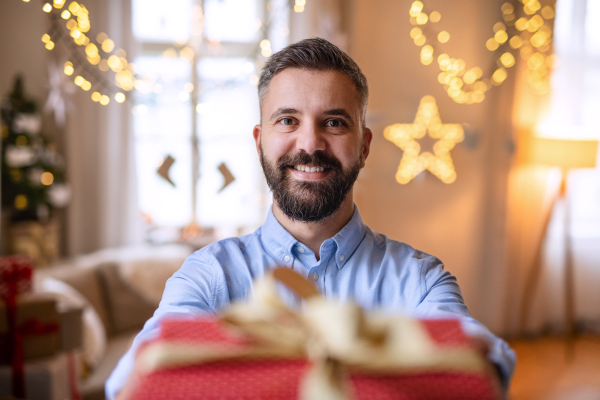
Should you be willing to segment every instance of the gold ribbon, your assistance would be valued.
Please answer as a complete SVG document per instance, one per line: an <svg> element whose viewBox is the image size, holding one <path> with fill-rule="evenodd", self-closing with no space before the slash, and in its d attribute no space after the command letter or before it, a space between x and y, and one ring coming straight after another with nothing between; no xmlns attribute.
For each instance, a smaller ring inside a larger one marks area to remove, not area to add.
<svg viewBox="0 0 600 400"><path fill-rule="evenodd" d="M435 371L489 372L489 365L477 350L469 346L446 348L437 346L419 321L406 317L375 312L367 314L357 305L350 302L342 303L326 299L307 279L287 268L277 268L254 284L254 297L243 302L234 303L220 318L233 330L253 339L252 345L242 350L237 349L215 348L209 345L160 342L152 343L142 349L138 357L138 367L141 372L148 373L164 368L179 367L212 361L271 358L295 358L308 357L313 365L301 387L301 399L345 400L353 398L345 377L347 370L374 373L429 372ZM283 283L305 300L305 307L300 311L293 310L286 306L277 294L277 282Z"/></svg>

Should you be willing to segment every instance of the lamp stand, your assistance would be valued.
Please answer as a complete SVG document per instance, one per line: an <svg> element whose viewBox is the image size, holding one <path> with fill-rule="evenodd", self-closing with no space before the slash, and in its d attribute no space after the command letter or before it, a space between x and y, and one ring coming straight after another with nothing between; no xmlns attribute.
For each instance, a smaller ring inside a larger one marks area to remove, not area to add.
<svg viewBox="0 0 600 400"><path fill-rule="evenodd" d="M575 325L574 276L572 242L570 230L571 223L570 210L570 203L567 188L567 170L563 169L562 174L560 190L553 194L549 207L545 211L543 217L543 222L531 267L527 276L525 283L520 312L519 325L520 332L525 332L526 327L533 296L541 275L541 262L544 239L545 239L553 210L559 198L563 200L564 208L564 277L566 340L566 357L568 361L572 361L574 357Z"/></svg>
<svg viewBox="0 0 600 400"><path fill-rule="evenodd" d="M574 289L574 273L571 228L570 201L567 189L567 171L563 170L563 175L561 189L561 194L564 200L564 273L565 309L566 331L566 356L568 362L574 360L574 345L576 329L575 328L575 312Z"/></svg>

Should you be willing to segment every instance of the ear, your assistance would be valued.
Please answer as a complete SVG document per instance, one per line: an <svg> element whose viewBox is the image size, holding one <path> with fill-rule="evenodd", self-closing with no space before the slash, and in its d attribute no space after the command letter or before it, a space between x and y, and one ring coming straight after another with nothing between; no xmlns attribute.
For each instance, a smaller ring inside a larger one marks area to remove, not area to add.
<svg viewBox="0 0 600 400"><path fill-rule="evenodd" d="M361 168L365 167L365 162L369 154L370 150L370 146L373 135L371 130L368 128L364 128L363 133L363 140L362 159L362 163Z"/></svg>
<svg viewBox="0 0 600 400"><path fill-rule="evenodd" d="M256 124L253 130L253 135L255 142L257 152L260 156L260 137L262 128L260 124Z"/></svg>

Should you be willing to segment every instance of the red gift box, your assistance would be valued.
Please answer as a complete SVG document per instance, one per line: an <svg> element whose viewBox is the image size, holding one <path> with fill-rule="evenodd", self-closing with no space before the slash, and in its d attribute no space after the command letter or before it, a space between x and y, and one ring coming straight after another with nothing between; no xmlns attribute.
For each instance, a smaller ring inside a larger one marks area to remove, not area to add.
<svg viewBox="0 0 600 400"><path fill-rule="evenodd" d="M301 385L312 364L306 359L280 359L265 359L216 361L182 367L160 369L137 377L130 398L143 400L162 399L213 399L217 400L274 399L294 399L299 397ZM488 370L476 371L438 370L428 371L377 374L351 371L347 374L354 399L392 399L411 400L442 399L481 400L502 398L496 376ZM160 335L156 342L196 345L232 350L243 349L251 344L247 339L232 332L217 319L203 319L193 320L167 320L163 322ZM437 346L444 349L475 346L463 332L458 320L422 320L421 323ZM138 355L144 350L142 346Z"/></svg>

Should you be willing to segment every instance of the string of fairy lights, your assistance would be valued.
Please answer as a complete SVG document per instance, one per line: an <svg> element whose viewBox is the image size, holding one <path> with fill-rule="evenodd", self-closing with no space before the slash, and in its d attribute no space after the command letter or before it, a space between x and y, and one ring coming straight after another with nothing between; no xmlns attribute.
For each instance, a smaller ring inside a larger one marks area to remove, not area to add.
<svg viewBox="0 0 600 400"><path fill-rule="evenodd" d="M485 98L485 93L493 87L501 85L508 76L507 70L515 65L517 51L519 56L527 62L526 78L536 94L546 94L549 90L549 79L554 60L551 50L553 35L552 20L555 15L555 3L543 6L538 0L518 0L522 5L522 15L517 19L517 11L513 3L507 2L501 6L503 20L493 25L493 36L486 41L486 48L495 54L494 64L486 77L482 68L477 66L469 68L463 59L450 57L446 52L434 57L438 48L450 40L451 36L448 31L435 29L442 16L439 11L424 12L424 3L418 0L413 2L409 11L411 24L416 26L411 29L410 35L416 46L421 47L420 58L423 65L431 65L436 59L440 72L437 79L443 86L450 98L461 104L481 103Z"/></svg>
<svg viewBox="0 0 600 400"><path fill-rule="evenodd" d="M95 89L90 96L92 100L106 106L111 102L111 93L115 91L108 78L102 74L112 70L114 74L114 84L119 90L112 96L116 102L123 103L127 97L124 92L142 88L146 83L141 79L136 79L135 72L135 65L126 59L126 52L119 48L115 49L115 43L105 32L99 32L94 39L90 33L91 27L89 12L83 4L73 1L66 7L66 0L54 0L43 3L42 10L51 17L51 26L48 32L43 35L41 39L46 49L53 50L58 41L62 41L68 48L71 60L64 62L64 73L69 76L74 76L73 82L84 91ZM194 49L185 42L185 46L178 52L175 48L164 51L163 56L170 58L179 56L191 61L194 57ZM257 44L262 56L266 58L270 57L272 53L271 42L267 39L263 39ZM307 0L290 0L296 13L304 12ZM263 25L261 20L257 20L257 29L268 30L268 24ZM194 88L191 83L187 83L185 89L189 94ZM250 83L258 84L257 76L255 82ZM69 32L65 34L64 27ZM27 3L31 0L22 0Z"/></svg>
<svg viewBox="0 0 600 400"><path fill-rule="evenodd" d="M42 10L49 15L51 22L50 30L41 37L46 49L53 50L57 42L62 41L69 53L69 59L64 63L63 70L66 75L71 76L75 75L73 79L74 83L84 91L88 92L93 89L90 99L103 105L108 105L112 98L118 103L123 103L126 99L125 92L131 91L135 86L135 66L126 59L126 52L119 48L115 49L115 42L102 32L93 37L90 32L91 26L88 9L82 4L72 0L67 7L66 0L54 0L43 4ZM114 83L104 74L110 70L114 71ZM119 88L115 93L113 85ZM26 3L31 0L22 0Z"/></svg>

